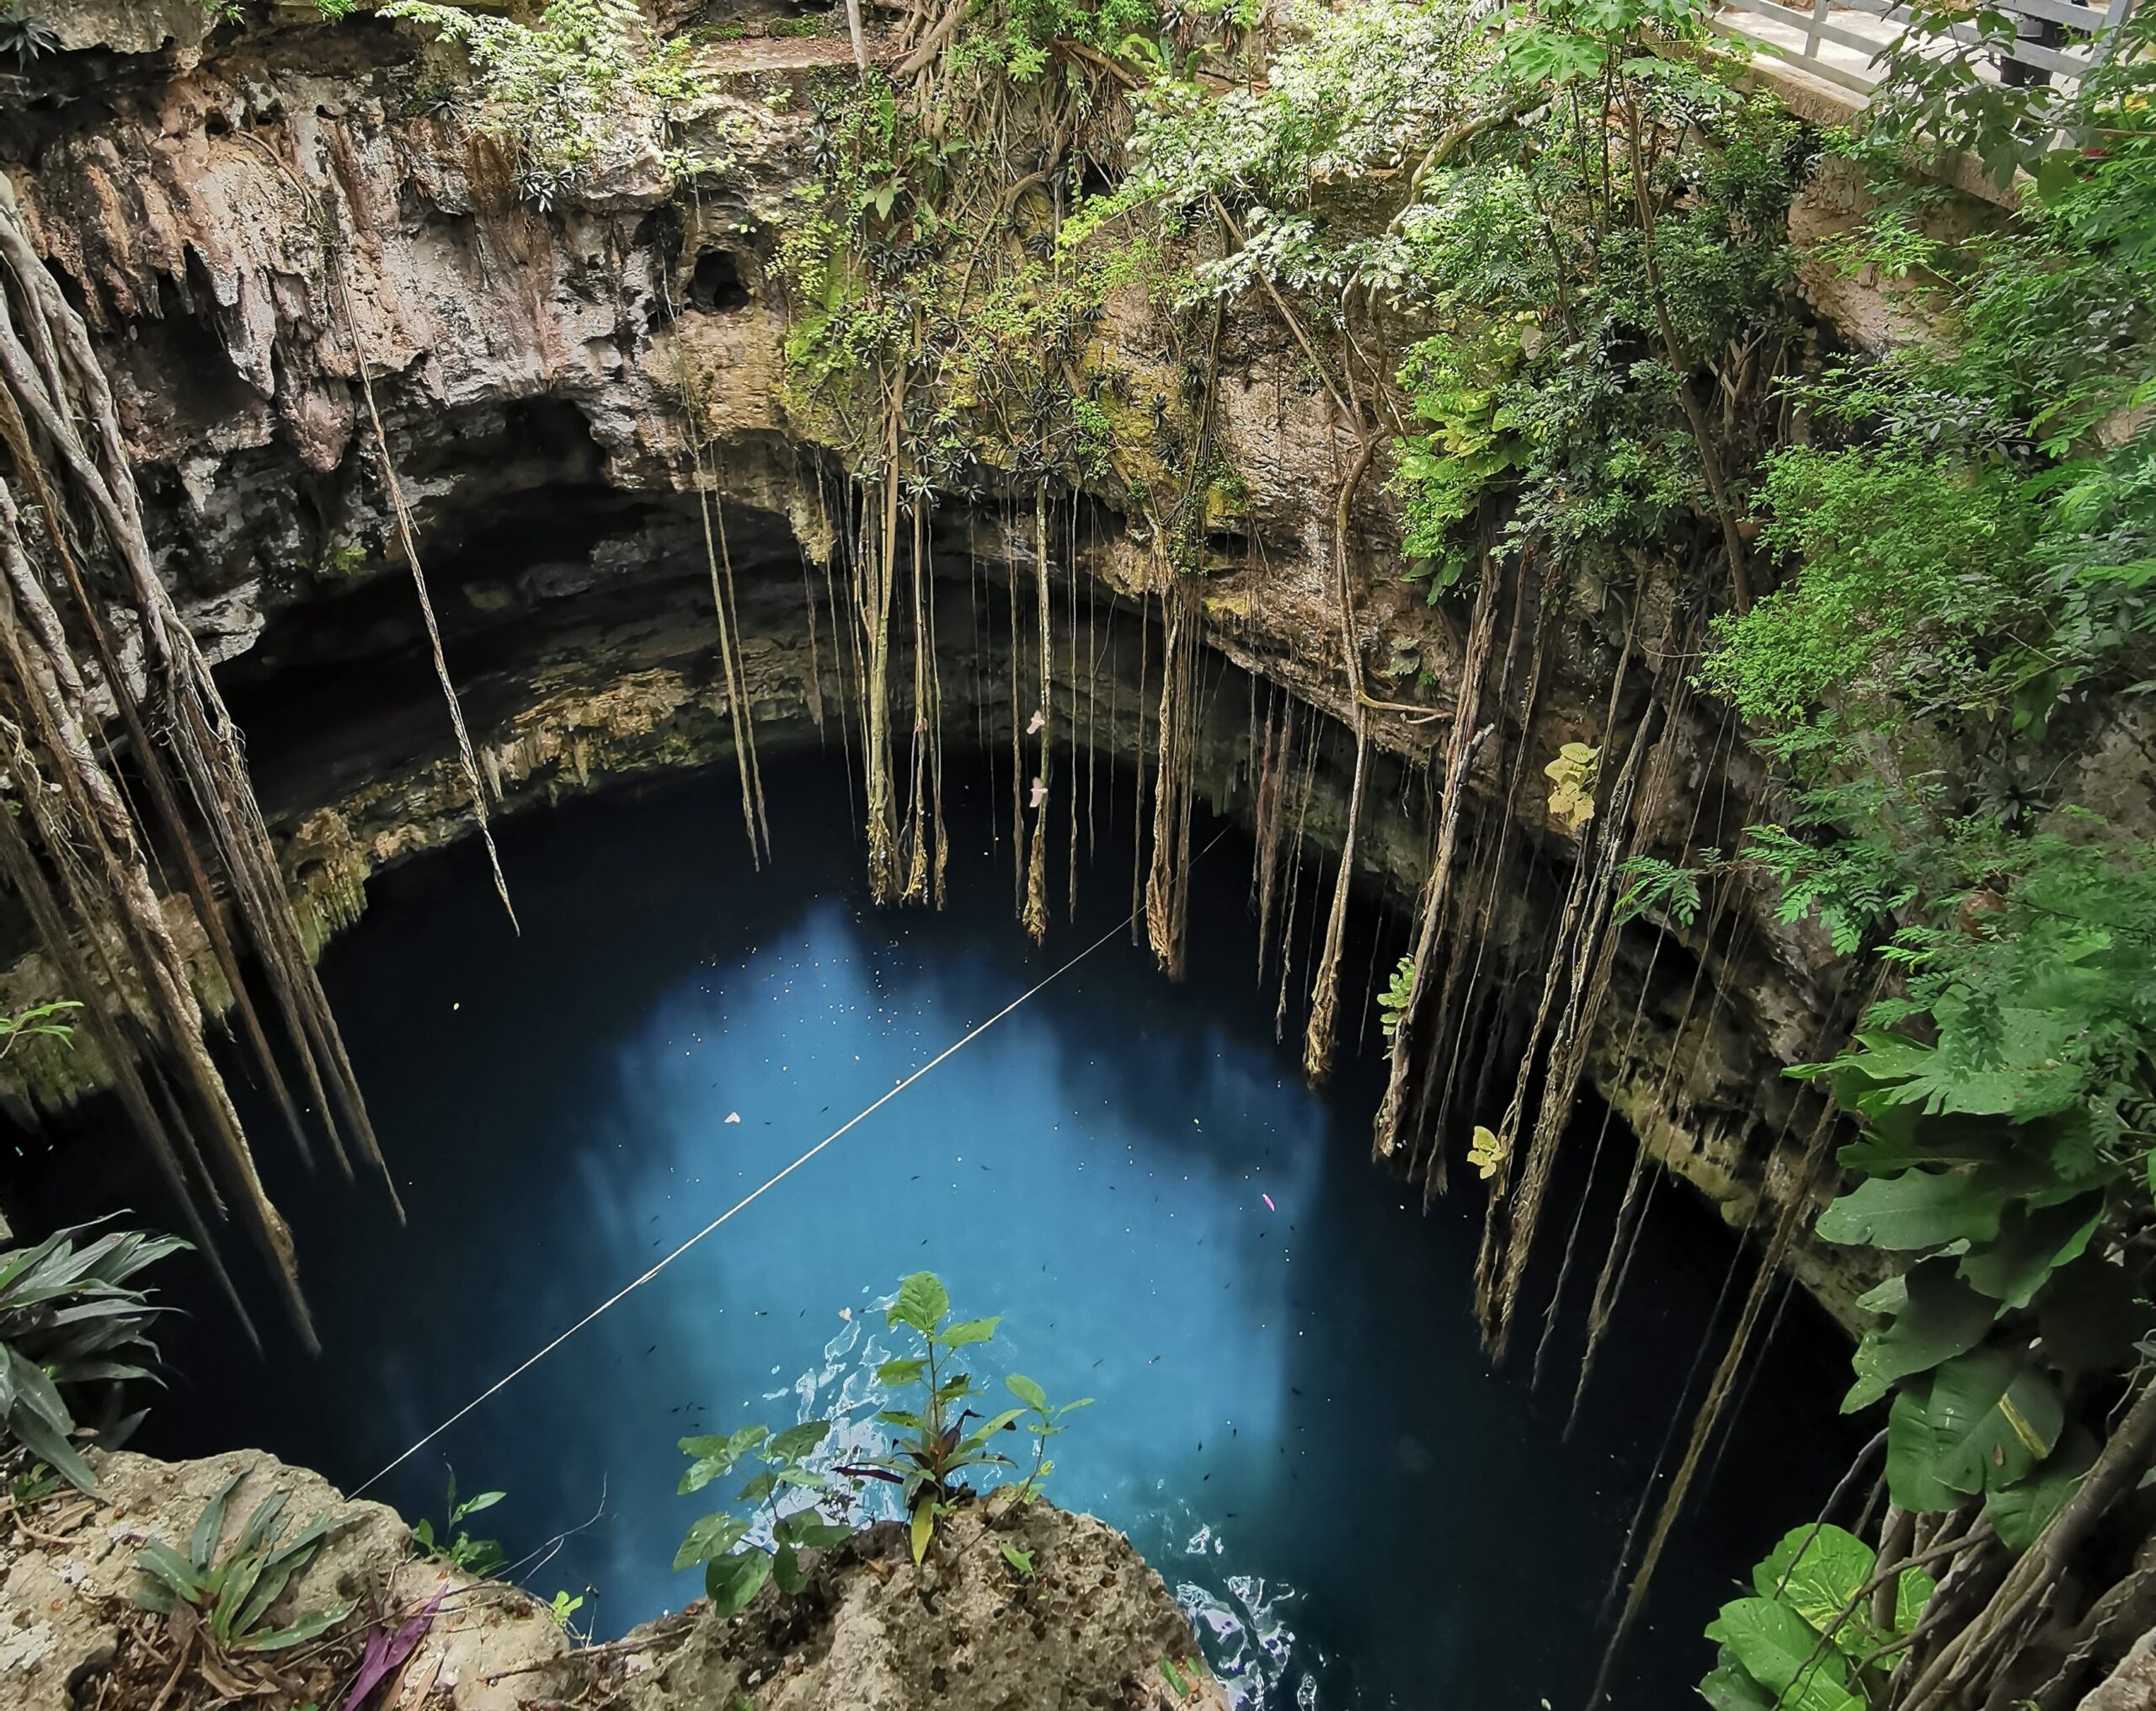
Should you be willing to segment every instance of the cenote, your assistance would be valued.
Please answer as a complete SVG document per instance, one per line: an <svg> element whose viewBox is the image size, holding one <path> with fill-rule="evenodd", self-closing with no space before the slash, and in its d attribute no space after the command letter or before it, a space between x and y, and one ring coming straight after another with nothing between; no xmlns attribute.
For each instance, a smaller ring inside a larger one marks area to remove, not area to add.
<svg viewBox="0 0 2156 1711"><path fill-rule="evenodd" d="M848 1413L866 1436L873 1368L897 1346L878 1308L905 1272L934 1269L962 1313L1001 1315L990 1370L1027 1373L1056 1398L1094 1397L1057 1446L1050 1495L1124 1528L1193 1616L1214 1666L1244 1707L1570 1706L1593 1679L1592 1630L1646 1476L1700 1379L1694 1357L1737 1250L1706 1211L1673 1194L1649 1223L1620 1326L1569 1443L1562 1438L1580 1327L1561 1325L1538 1394L1526 1357L1492 1372L1465 1302L1482 1199L1470 1176L1432 1210L1368 1157L1384 1058L1362 987L1373 946L1355 942L1344 1065L1328 1092L1311 1092L1257 983L1245 832L1201 823L1187 979L1171 984L1129 936L1128 811L1106 786L1076 914L1035 951L1013 927L1011 866L978 756L953 761L949 903L942 914L871 906L843 763L808 751L766 760L776 861L752 866L728 773L537 812L502 830L524 932L512 935L471 844L378 875L364 918L327 953L323 970L410 1219L400 1228L380 1195L275 1165L270 1186L292 1219L323 1350L311 1362L273 1321L266 1359L248 1351L198 1272L172 1280L189 1314L159 1333L173 1389L150 1415L140 1446L173 1457L256 1445L355 1488L975 1026L1025 1000L369 1487L408 1516L440 1515L446 1483L508 1493L483 1518L533 1591L583 1591L604 1639L698 1593L668 1560L701 1501L675 1495L680 1436ZM1850 1449L1822 1403L1838 1341L1796 1300L1669 1555L1661 1590L1611 1703L1667 1706L1704 1667L1696 1622L1769 1543L1728 1492L1764 1490L1815 1506ZM75 1173L64 1144L13 1203L56 1214ZM1316 871L1301 876L1301 920L1316 914ZM139 1212L159 1204L147 1180L127 1188ZM96 1197L117 1195L107 1149ZM1387 962L1405 925L1385 920Z"/></svg>

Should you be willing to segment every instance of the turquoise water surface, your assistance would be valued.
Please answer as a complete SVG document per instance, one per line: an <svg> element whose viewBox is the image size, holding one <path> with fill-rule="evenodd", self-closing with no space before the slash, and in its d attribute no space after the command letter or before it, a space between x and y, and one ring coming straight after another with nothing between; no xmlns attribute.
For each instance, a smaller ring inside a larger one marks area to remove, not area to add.
<svg viewBox="0 0 2156 1711"><path fill-rule="evenodd" d="M769 765L776 866L751 869L728 778L593 802L510 826L503 854L525 932L510 935L474 851L459 850L377 878L366 917L328 956L324 971L411 1218L400 1228L378 1191L274 1168L273 1190L291 1216L325 1350L311 1362L275 1326L267 1363L248 1354L197 1280L180 1280L195 1309L165 1341L176 1383L152 1415L148 1447L186 1454L253 1442L355 1486L988 1016L1063 973L370 1488L412 1515L440 1511L446 1480L509 1494L483 1516L535 1591L583 1591L601 1638L696 1596L669 1559L701 1502L675 1496L681 1435L836 1415L856 1452L873 1443L870 1372L901 1346L877 1308L905 1272L932 1267L963 1314L1003 1317L980 1370L1030 1373L1056 1399L1095 1398L1059 1442L1051 1495L1124 1527L1200 1623L1216 1666L1247 1707L1559 1707L1583 1699L1606 1578L1731 1259L1729 1239L1682 1195L1665 1198L1576 1437L1560 1441L1576 1345L1561 1335L1544 1394L1485 1364L1467 1307L1481 1200L1471 1182L1433 1214L1368 1160L1379 1042L1362 1016L1371 941L1353 946L1342 992L1348 1066L1328 1094L1311 1092L1273 1035L1273 992L1257 990L1246 842L1227 836L1195 878L1190 980L1171 985L1117 927L1129 903L1126 818L1082 876L1081 916L1035 951L1011 923L1011 864L982 802L954 800L951 905L942 914L869 907L841 769L804 758ZM1673 1704L1712 1660L1697 1629L1786 1516L1817 1505L1843 1454L1817 1370L1833 1345L1795 1308L1700 1519L1679 1532L1618 1703ZM1319 914L1315 874L1299 903L1299 936ZM1569 1223L1576 1170L1550 1225Z"/></svg>

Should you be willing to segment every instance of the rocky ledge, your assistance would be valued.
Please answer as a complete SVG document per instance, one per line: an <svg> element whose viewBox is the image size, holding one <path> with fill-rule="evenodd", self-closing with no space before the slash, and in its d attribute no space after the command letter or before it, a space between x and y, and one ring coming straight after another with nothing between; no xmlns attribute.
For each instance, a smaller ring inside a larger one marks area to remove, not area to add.
<svg viewBox="0 0 2156 1711"><path fill-rule="evenodd" d="M569 1704L593 1711L1225 1711L1226 1698L1205 1672L1191 1625L1160 1577L1113 1528L1041 1502L997 1516L991 1503L953 1516L918 1567L897 1524L878 1523L820 1556L802 1594L785 1599L770 1585L738 1616L718 1620L701 1601L605 1645L579 1646L544 1605L515 1586L469 1576L420 1552L403 1520L382 1504L349 1500L318 1475L250 1451L178 1464L125 1452L94 1457L103 1500L65 1493L0 1513L0 1703L17 1711L191 1711L229 1702L408 1711L504 1711ZM136 1605L137 1554L153 1540L184 1555L204 1506L235 1477L215 1562L231 1549L266 1498L281 1496L285 1538L327 1519L326 1542L267 1607L252 1632L275 1631L345 1606L349 1612L315 1639L269 1652L218 1642L184 1604L162 1616ZM1005 1559L1006 1542L1032 1561L1023 1577ZM394 1662L369 1687L369 1663Z"/></svg>

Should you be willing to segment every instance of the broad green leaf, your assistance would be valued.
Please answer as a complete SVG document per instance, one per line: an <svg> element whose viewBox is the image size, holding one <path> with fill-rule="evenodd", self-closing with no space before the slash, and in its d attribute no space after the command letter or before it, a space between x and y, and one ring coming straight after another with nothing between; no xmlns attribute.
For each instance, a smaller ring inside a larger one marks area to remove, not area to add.
<svg viewBox="0 0 2156 1711"><path fill-rule="evenodd" d="M2057 1392L2042 1375L1998 1350L1981 1350L1958 1357L1938 1368L1928 1382L1899 1391L1890 1410L1887 1474L1892 1500L1903 1507L1920 1512L1936 1512L1956 1507L1963 1496L2008 1485L2025 1477L2057 1444L2064 1419Z"/></svg>
<svg viewBox="0 0 2156 1711"><path fill-rule="evenodd" d="M2057 1450L2028 1478L1986 1494L1985 1510L2001 1542L2017 1553L2030 1548L2056 1514L2069 1501L2095 1460L2098 1447L2092 1435L2077 1425Z"/></svg>
<svg viewBox="0 0 2156 1711"><path fill-rule="evenodd" d="M1870 1179L1828 1206L1817 1219L1817 1232L1824 1239L1844 1245L1868 1245L1892 1251L1936 1247L1956 1240L1987 1241L1998 1235L2004 1197L1963 1174L1913 1169L1897 1177Z"/></svg>
<svg viewBox="0 0 2156 1711"><path fill-rule="evenodd" d="M789 1596L797 1596L806 1588L809 1579L807 1573L802 1567L793 1548L790 1543L781 1543L776 1545L772 1556L772 1577L782 1592Z"/></svg>
<svg viewBox="0 0 2156 1711"><path fill-rule="evenodd" d="M1842 1412L1852 1412L1882 1399L1897 1380L1932 1368L1978 1346L1990 1331L1997 1306L1956 1277L1948 1261L1930 1261L1916 1266L1900 1281L1902 1302L1889 1325L1865 1333L1852 1362L1858 1381L1842 1404Z"/></svg>
<svg viewBox="0 0 2156 1711"><path fill-rule="evenodd" d="M1922 1568L1906 1569L1897 1577L1895 1616L1895 1638L1903 1637L1913 1631L1938 1585L1931 1575Z"/></svg>
<svg viewBox="0 0 2156 1711"><path fill-rule="evenodd" d="M1000 1322L1000 1316L963 1322L953 1325L940 1335L939 1341L947 1347L955 1348L987 1341L992 1338Z"/></svg>
<svg viewBox="0 0 2156 1711"><path fill-rule="evenodd" d="M997 1432L1013 1423L1022 1416L1022 1410L1004 1410L981 1425L963 1440L963 1447L970 1448L984 1444Z"/></svg>
<svg viewBox="0 0 2156 1711"><path fill-rule="evenodd" d="M759 1549L752 1548L715 1558L706 1564L706 1588L713 1616L723 1618L738 1612L750 1602L770 1577L774 1564L771 1556Z"/></svg>
<svg viewBox="0 0 2156 1711"><path fill-rule="evenodd" d="M901 1282L893 1305L887 1311L887 1325L894 1326L903 1324L928 1335L950 1309L947 1294L941 1281L934 1274L924 1271L910 1275Z"/></svg>
<svg viewBox="0 0 2156 1711"><path fill-rule="evenodd" d="M1032 1554L1007 1539L1001 1542L1001 1554L1012 1568L1022 1576L1029 1576L1034 1572Z"/></svg>
<svg viewBox="0 0 2156 1711"><path fill-rule="evenodd" d="M769 1434L767 1426L760 1424L744 1427L731 1434L693 1436L679 1439L678 1447L683 1453L701 1459L721 1460L726 1466L763 1442Z"/></svg>
<svg viewBox="0 0 2156 1711"><path fill-rule="evenodd" d="M1853 1534L1837 1526L1806 1524L1790 1532L1753 1572L1753 1587L1762 1598L1778 1599L1796 1611L1817 1634L1839 1624L1834 1641L1852 1656L1861 1656L1878 1643L1861 1618L1861 1611L1844 1620L1844 1610L1875 1570L1876 1553Z"/></svg>
<svg viewBox="0 0 2156 1711"><path fill-rule="evenodd" d="M675 1556L672 1567L678 1571L718 1557L732 1549L746 1536L749 1529L746 1522L723 1511L704 1516L692 1525Z"/></svg>
<svg viewBox="0 0 2156 1711"><path fill-rule="evenodd" d="M760 1502L771 1495L777 1486L777 1476L767 1469L754 1476L742 1486L737 1494L737 1500L753 1504Z"/></svg>
<svg viewBox="0 0 2156 1711"><path fill-rule="evenodd" d="M933 1532L936 1516L936 1504L932 1496L926 1496L915 1505L910 1518L910 1536L912 1558L916 1565L922 1562Z"/></svg>
<svg viewBox="0 0 2156 1711"><path fill-rule="evenodd" d="M827 1419L802 1422L779 1433L771 1439L763 1452L767 1457L789 1462L798 1460L819 1447L830 1431L830 1423Z"/></svg>
<svg viewBox="0 0 2156 1711"><path fill-rule="evenodd" d="M1747 1673L1780 1698L1784 1711L1861 1711L1861 1703L1847 1692L1846 1661L1833 1647L1819 1648L1814 1630L1785 1603L1755 1596L1723 1605L1716 1621L1705 1628L1705 1637L1727 1646Z"/></svg>
<svg viewBox="0 0 2156 1711"><path fill-rule="evenodd" d="M1754 1680L1737 1660L1735 1653L1726 1645L1719 1650L1717 1667L1700 1682L1698 1692L1716 1711L1777 1711L1777 1696Z"/></svg>
<svg viewBox="0 0 2156 1711"><path fill-rule="evenodd" d="M1038 1383L1028 1377L1020 1374L1013 1374L1006 1378L1006 1388L1022 1402L1035 1410L1045 1413L1048 1407L1046 1394Z"/></svg>
<svg viewBox="0 0 2156 1711"><path fill-rule="evenodd" d="M902 1357L883 1362L877 1369L876 1382L880 1385L888 1387L907 1384L918 1381L926 1370L926 1361L921 1357Z"/></svg>
<svg viewBox="0 0 2156 1711"><path fill-rule="evenodd" d="M286 1649L318 1637L343 1621L353 1607L348 1602L303 1618L288 1627L238 1639L235 1650L251 1652L270 1652Z"/></svg>
<svg viewBox="0 0 2156 1711"><path fill-rule="evenodd" d="M2102 1218L2105 1197L2098 1193L2034 1211L2015 1205L2006 1210L1999 1239L1974 1249L1961 1259L1959 1274L1977 1290L2009 1309L2025 1308L2056 1268L2070 1264L2085 1250Z"/></svg>
<svg viewBox="0 0 2156 1711"><path fill-rule="evenodd" d="M800 1548L828 1548L843 1542L852 1536L852 1529L843 1524L828 1521L814 1508L801 1509L782 1517L774 1530L777 1538Z"/></svg>

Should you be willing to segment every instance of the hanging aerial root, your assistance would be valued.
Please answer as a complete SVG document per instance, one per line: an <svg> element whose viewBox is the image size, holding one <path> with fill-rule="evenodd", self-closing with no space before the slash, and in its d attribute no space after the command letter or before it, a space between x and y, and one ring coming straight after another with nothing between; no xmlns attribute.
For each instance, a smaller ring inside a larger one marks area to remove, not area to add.
<svg viewBox="0 0 2156 1711"><path fill-rule="evenodd" d="M305 1132L244 980L201 850L214 854L281 1010L339 1162L349 1170L331 1110L333 1101L377 1168L380 1152L292 912L282 872L246 776L236 733L205 661L154 568L112 396L81 318L36 256L10 186L0 183L0 435L13 477L29 494L45 546L36 546L7 486L0 482L0 695L7 711L5 765L36 844L13 824L5 864L58 973L79 991L125 1106L229 1294L229 1283L198 1208L202 1198L222 1210L221 1176L270 1262L302 1337L313 1341L287 1229L264 1193L237 1111L208 1048L191 967L174 941L149 875L152 833L96 753L104 735L48 580L63 589L132 745L163 843L179 856L190 900L239 1015L242 1033L304 1153ZM100 605L108 599L130 610L141 649L139 675L121 668ZM213 1145L217 1177L201 1174L194 1125L168 1090L184 1095ZM96 999L100 983L145 1031L137 1041ZM116 593L92 592L86 568L94 560L119 582Z"/></svg>
<svg viewBox="0 0 2156 1711"><path fill-rule="evenodd" d="M1470 766L1475 750L1482 688L1495 632L1497 573L1486 559L1470 622L1470 633L1448 745L1438 834L1429 877L1424 887L1421 920L1412 957L1409 995L1395 1031L1387 1087L1374 1122L1374 1157L1390 1159L1401 1145L1403 1111L1411 1092L1411 1080L1422 1063L1418 1031L1446 911Z"/></svg>
<svg viewBox="0 0 2156 1711"><path fill-rule="evenodd" d="M1332 547L1337 584L1342 594L1343 647L1354 699L1352 712L1356 748L1349 812L1325 937L1316 969L1304 1053L1305 1075L1315 1085L1329 1078L1333 1057L1339 975L1348 896L1353 882L1367 769L1369 740L1368 717L1360 686L1358 640L1348 622L1349 603L1346 597L1351 570L1348 532L1353 496L1373 455L1377 436L1366 434L1337 498Z"/></svg>
<svg viewBox="0 0 2156 1711"><path fill-rule="evenodd" d="M1475 1274L1474 1300L1486 1346L1495 1351L1496 1301L1500 1269L1500 1229L1504 1224L1520 1127L1534 1071L1540 1063L1557 995L1575 967L1583 971L1590 954L1581 943L1596 918L1600 852L1620 840L1622 829L1609 801L1595 807L1588 833L1577 842L1572 876L1553 951L1548 960L1540 998L1518 1062L1513 1095L1499 1127L1495 1169L1486 1207ZM1607 703L1598 751L1608 753L1635 646L1637 617L1646 573L1643 566ZM1629 797L1644 749L1647 718L1641 718L1618 786Z"/></svg>
<svg viewBox="0 0 2156 1711"><path fill-rule="evenodd" d="M491 829L483 785L454 682L448 668L438 624L417 548L408 511L389 450L336 243L328 244L330 275L339 301L340 313L356 376L360 381L398 541L411 573L437 679L445 699L456 743L460 765L473 808L475 821L488 856L495 889L515 931L521 935Z"/></svg>
<svg viewBox="0 0 2156 1711"><path fill-rule="evenodd" d="M1830 1097L1823 1106L1806 1148L1802 1160L1727 1346L1696 1415L1687 1449L1665 1495L1653 1531L1598 1668L1596 1682L1588 1700L1589 1711L1604 1699L1617 1661L1642 1606L1668 1538L1742 1362L1773 1281L1779 1274L1809 1207L1812 1191L1829 1153L1838 1107Z"/></svg>
<svg viewBox="0 0 2156 1711"><path fill-rule="evenodd" d="M1621 931L1614 917L1624 862L1641 852L1662 811L1681 734L1685 700L1681 685L1671 700L1633 816L1635 786L1649 732L1662 703L1654 701L1641 720L1611 797L1598 846L1588 914L1575 952L1570 993L1551 1042L1534 1132L1518 1187L1511 1197L1508 1247L1486 1330L1492 1357L1501 1362L1508 1351L1513 1314L1537 1229L1556 1151L1571 1116L1593 1035L1606 997Z"/></svg>
<svg viewBox="0 0 2156 1711"><path fill-rule="evenodd" d="M1034 565L1038 611L1040 683L1038 703L1028 728L1038 734L1038 763L1030 792L1033 813L1022 920L1027 934L1037 945L1045 941L1049 914L1046 876L1049 823L1052 722L1052 609L1049 586L1046 488L1038 485L1035 493Z"/></svg>
<svg viewBox="0 0 2156 1711"><path fill-rule="evenodd" d="M1193 600L1177 582L1171 582L1164 598L1167 630L1165 642L1151 857L1145 887L1146 936L1160 967L1171 979L1181 979L1184 970L1187 909L1189 825L1198 697L1195 688L1198 623Z"/></svg>

